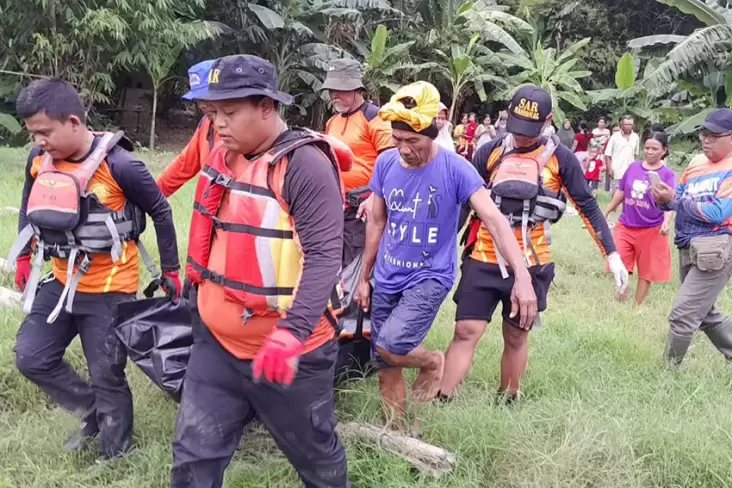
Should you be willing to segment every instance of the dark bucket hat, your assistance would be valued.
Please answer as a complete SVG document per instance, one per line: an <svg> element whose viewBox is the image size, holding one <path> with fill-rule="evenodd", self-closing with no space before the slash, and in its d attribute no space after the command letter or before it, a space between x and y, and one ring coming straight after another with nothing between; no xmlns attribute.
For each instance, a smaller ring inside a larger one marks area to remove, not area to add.
<svg viewBox="0 0 732 488"><path fill-rule="evenodd" d="M277 89L277 80L273 65L264 59L251 55L232 55L217 60L211 68L209 76L209 84L207 93L201 95L196 99L206 101L214 101L238 99L254 96L266 96L284 105L291 105L293 97Z"/></svg>
<svg viewBox="0 0 732 488"><path fill-rule="evenodd" d="M321 90L348 91L353 91L365 88L362 80L363 76L362 66L357 60L351 59L335 59L329 65L327 74Z"/></svg>

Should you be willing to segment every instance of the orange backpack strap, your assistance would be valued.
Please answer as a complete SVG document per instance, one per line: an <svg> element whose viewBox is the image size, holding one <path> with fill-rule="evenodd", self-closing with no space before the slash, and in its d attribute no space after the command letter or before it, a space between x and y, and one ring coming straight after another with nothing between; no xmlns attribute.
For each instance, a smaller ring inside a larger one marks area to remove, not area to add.
<svg viewBox="0 0 732 488"><path fill-rule="evenodd" d="M329 141L323 135L308 129L297 129L302 132L302 136L295 139L287 141L277 146L270 150L270 159L269 164L271 168L275 168L280 161L291 154L297 149L307 145L313 145L322 151L335 167L338 174L339 183L343 199L343 187L340 178L340 164L338 160L338 156L334 151ZM273 175L273 171L270 171L270 189L272 189L283 208L288 209L288 205L283 200L272 180ZM277 171L281 171L284 177L284 170L277 169Z"/></svg>
<svg viewBox="0 0 732 488"><path fill-rule="evenodd" d="M81 197L85 195L89 183L93 175L105 159L108 153L125 138L122 130L115 133L107 132L93 132L94 135L100 138L91 154L80 164L74 175L78 179L81 192ZM43 153L38 175L55 169L53 159L48 152Z"/></svg>

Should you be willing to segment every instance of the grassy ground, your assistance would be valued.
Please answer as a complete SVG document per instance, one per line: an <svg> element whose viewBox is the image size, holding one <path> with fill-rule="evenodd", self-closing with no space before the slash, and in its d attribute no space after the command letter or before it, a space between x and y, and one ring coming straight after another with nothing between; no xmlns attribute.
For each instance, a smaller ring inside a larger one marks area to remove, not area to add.
<svg viewBox="0 0 732 488"><path fill-rule="evenodd" d="M514 409L494 406L491 399L497 383L501 338L493 324L480 345L473 369L456 402L448 406L429 406L413 413L421 418L425 440L457 452L458 466L453 474L437 482L415 473L404 463L372 447L348 441L350 476L355 488L450 487L732 487L732 417L728 414L732 398L732 374L704 337L698 337L681 371L668 373L659 362L667 328L665 320L678 283L678 274L670 284L653 287L646 305L639 308L613 301L613 281L603 273L603 260L578 218L569 216L556 226L554 235L557 278L550 291L549 308L543 318L543 328L532 334L530 363L523 387L527 402ZM168 486L175 407L131 365L128 369L135 400L136 451L115 464L95 465L92 451L73 456L58 449L77 421L54 405L15 370L12 346L22 315L18 310L0 311L0 488L102 487L131 488ZM257 431L246 437L229 470L226 486L240 488L299 486L293 472L268 438ZM370 378L337 394L340 420L378 421L376 382ZM25 152L0 148L0 206L18 205ZM444 306L428 339L429 346L445 349L452 336L454 306L450 300ZM193 190L190 184L172 199L183 251ZM0 216L0 253L6 253L15 235L16 216ZM144 153L140 155L156 173L172 155ZM83 370L81 351L76 342L66 356L74 365ZM724 293L721 309L732 310L731 296ZM144 238L150 250L155 250L152 232Z"/></svg>

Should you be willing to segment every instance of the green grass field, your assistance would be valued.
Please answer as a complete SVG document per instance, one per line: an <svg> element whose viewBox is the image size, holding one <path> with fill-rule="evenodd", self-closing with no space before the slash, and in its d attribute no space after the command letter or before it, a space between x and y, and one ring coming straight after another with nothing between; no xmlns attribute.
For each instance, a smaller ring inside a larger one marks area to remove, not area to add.
<svg viewBox="0 0 732 488"><path fill-rule="evenodd" d="M453 474L436 481L412 471L407 464L377 449L347 439L350 477L355 488L603 487L732 487L732 372L704 336L698 336L680 372L665 371L660 359L667 330L666 318L678 283L678 275L667 285L652 287L647 303L640 308L614 302L614 282L604 272L602 256L577 217L566 217L553 232L557 277L551 290L542 328L531 334L530 364L523 386L527 401L514 409L493 405L501 346L499 328L493 323L481 343L473 367L457 401L447 406L431 405L411 412L422 420L423 439L457 453L458 464ZM176 407L131 364L128 369L135 401L136 451L116 463L94 464L95 453L67 454L59 448L77 424L75 419L50 403L47 397L20 375L14 365L13 343L23 313L3 308L0 321L0 488L76 488L80 487L159 488L168 486ZM256 430L245 438L227 473L228 488L300 487L292 469L267 436ZM371 378L338 393L338 419L378 422L379 414L376 379ZM0 207L19 205L26 151L0 148ZM182 255L185 248L193 189L190 184L172 198ZM447 300L427 341L431 347L445 349L452 337L454 304ZM1 215L0 253L5 254L15 236L17 216ZM155 174L172 158L173 154L140 152ZM85 365L77 342L66 358L82 371ZM732 312L731 295L725 292L720 306ZM153 231L144 237L149 250L156 250ZM1 284L11 287L12 279L3 275Z"/></svg>

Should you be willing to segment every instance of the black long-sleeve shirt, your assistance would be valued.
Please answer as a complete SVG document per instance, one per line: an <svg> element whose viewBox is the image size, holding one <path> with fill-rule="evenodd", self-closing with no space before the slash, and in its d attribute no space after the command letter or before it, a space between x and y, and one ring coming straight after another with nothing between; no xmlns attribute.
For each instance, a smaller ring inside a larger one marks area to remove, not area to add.
<svg viewBox="0 0 732 488"><path fill-rule="evenodd" d="M341 266L343 238L343 203L337 171L324 153L314 146L307 145L296 150L289 158L283 190L283 198L289 206L304 257L303 268L297 292L286 317L280 325L291 330L295 336L304 341L310 334L322 316L334 289ZM289 137L287 132L283 137Z"/></svg>

